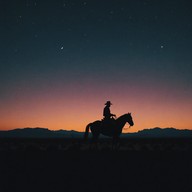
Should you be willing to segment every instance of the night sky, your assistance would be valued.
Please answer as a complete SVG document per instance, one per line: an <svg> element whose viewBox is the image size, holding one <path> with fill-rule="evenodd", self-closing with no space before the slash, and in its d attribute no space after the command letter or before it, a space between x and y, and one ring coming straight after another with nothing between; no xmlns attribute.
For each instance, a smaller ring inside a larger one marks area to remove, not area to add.
<svg viewBox="0 0 192 192"><path fill-rule="evenodd" d="M112 103L111 112L119 116L128 112L132 113L135 124L129 131L134 132L145 128L162 127L174 127L180 129L192 129L192 49L192 2L187 0L69 0L0 0L0 7L0 129L11 129L20 127L46 127L53 130L60 129L83 131L88 123L103 118L102 114L105 102L109 99Z"/></svg>

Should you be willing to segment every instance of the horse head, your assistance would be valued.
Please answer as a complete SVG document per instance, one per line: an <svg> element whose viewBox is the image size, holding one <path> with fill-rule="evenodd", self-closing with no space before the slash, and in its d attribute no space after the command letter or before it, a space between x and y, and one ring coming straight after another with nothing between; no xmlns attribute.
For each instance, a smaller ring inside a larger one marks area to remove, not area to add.
<svg viewBox="0 0 192 192"><path fill-rule="evenodd" d="M127 113L126 116L126 120L129 124L131 126L135 125L134 124L131 114L132 113Z"/></svg>

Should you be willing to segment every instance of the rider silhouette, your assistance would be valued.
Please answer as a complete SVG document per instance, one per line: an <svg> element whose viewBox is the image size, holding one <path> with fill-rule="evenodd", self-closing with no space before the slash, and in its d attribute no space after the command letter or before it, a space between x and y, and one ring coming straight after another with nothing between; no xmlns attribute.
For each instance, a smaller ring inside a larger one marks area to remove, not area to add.
<svg viewBox="0 0 192 192"><path fill-rule="evenodd" d="M108 101L104 104L106 105L103 111L103 113L104 119L102 119L106 122L110 122L115 119L112 118L117 116L116 115L111 113L110 110L110 106L113 104L109 101Z"/></svg>

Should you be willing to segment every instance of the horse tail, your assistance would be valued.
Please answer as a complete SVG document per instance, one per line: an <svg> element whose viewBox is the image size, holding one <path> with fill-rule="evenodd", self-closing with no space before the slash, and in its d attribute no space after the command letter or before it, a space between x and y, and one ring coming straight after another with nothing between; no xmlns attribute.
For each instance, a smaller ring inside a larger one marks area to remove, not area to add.
<svg viewBox="0 0 192 192"><path fill-rule="evenodd" d="M89 132L89 130L91 123L90 123L86 126L85 130L84 137L85 142L88 138Z"/></svg>

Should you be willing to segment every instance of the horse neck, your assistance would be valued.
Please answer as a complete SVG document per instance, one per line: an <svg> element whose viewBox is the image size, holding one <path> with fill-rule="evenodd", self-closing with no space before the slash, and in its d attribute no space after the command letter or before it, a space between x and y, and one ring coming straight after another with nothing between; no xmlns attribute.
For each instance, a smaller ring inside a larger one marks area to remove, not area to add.
<svg viewBox="0 0 192 192"><path fill-rule="evenodd" d="M117 123L117 125L121 128L123 128L124 127L126 123L126 118L125 120L124 116L119 117L116 121Z"/></svg>

